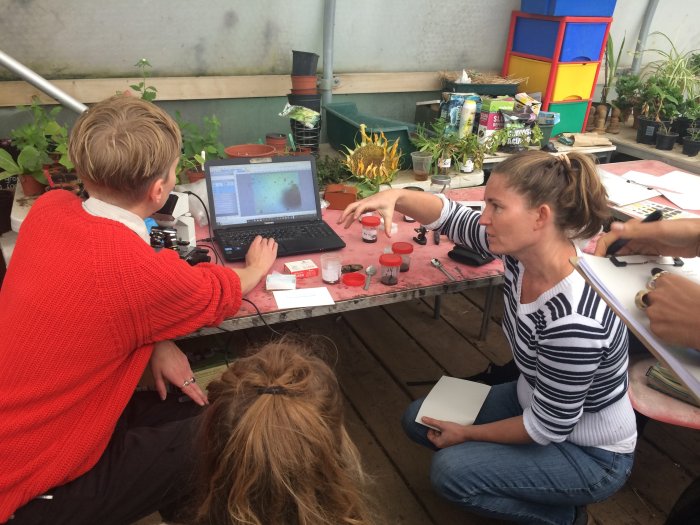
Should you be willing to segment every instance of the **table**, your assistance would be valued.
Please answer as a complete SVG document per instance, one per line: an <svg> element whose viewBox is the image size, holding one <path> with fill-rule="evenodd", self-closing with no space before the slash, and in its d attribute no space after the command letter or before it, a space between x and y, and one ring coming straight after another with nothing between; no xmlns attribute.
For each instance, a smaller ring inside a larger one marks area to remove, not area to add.
<svg viewBox="0 0 700 525"><path fill-rule="evenodd" d="M378 274L374 276L367 292L361 287L349 287L343 284L325 285L319 276L297 280L297 288L327 287L336 304L283 310L278 309L272 293L265 290L265 284L261 283L246 296L258 307L262 315L258 316L254 308L246 302L234 317L227 319L218 327L204 328L190 335L192 337L242 329L264 325L263 318L268 324L296 320L426 297L458 292L475 287L489 287L481 328L480 339L485 337L495 285L503 283L503 265L499 259L480 267L471 267L454 262L446 256L453 244L443 236L439 245L435 245L430 234L426 246L420 246L412 241L418 223L406 223L400 213L395 214L394 221L398 227L398 232L389 239L381 231L375 244L364 243L361 239L361 226L358 221L346 229L336 223L341 213L337 210L324 210L324 220L335 229L348 246L339 251L343 264L357 263L366 268L370 263L379 268L378 258L393 242L406 241L414 245L409 272L400 273L398 285L388 286L380 283ZM457 200L483 200L484 187L450 190L447 195ZM271 271L282 273L284 262L310 258L320 268L320 254L307 254L280 258L275 263ZM434 257L439 259L456 280L452 281L429 262ZM198 228L198 238L209 237L206 228ZM232 268L242 267L243 263L225 263Z"/></svg>
<svg viewBox="0 0 700 525"><path fill-rule="evenodd" d="M657 150L654 145L641 144L636 142L636 130L628 126L622 126L619 134L604 134L615 146L618 152L624 154L641 159L648 160L656 160L692 173L700 175L700 156L692 157L682 154L680 145L675 145L672 151Z"/></svg>
<svg viewBox="0 0 700 525"><path fill-rule="evenodd" d="M617 175L622 175L630 171L635 171L660 176L670 172L678 170L678 168L660 161L654 160L639 160L637 161L632 161L607 164L604 169L608 172ZM632 217L625 212L625 207L611 206L614 218L621 220L627 220ZM660 204L675 207L673 203L663 196L657 196L649 200ZM683 210L687 212L697 214L700 218L700 209L696 210ZM700 198L697 203L700 205Z"/></svg>

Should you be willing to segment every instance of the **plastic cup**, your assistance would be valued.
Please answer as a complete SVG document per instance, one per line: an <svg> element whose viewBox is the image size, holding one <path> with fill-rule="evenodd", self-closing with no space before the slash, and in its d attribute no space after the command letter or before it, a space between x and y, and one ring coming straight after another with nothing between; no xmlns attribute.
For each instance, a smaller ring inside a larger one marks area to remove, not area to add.
<svg viewBox="0 0 700 525"><path fill-rule="evenodd" d="M336 254L331 253L327 254L322 254L320 259L321 263L321 274L323 282L327 284L335 284L339 282L341 278L341 272L342 262L340 256Z"/></svg>
<svg viewBox="0 0 700 525"><path fill-rule="evenodd" d="M421 151L415 151L411 153L413 169L415 180L423 181L428 179L432 160L432 153Z"/></svg>

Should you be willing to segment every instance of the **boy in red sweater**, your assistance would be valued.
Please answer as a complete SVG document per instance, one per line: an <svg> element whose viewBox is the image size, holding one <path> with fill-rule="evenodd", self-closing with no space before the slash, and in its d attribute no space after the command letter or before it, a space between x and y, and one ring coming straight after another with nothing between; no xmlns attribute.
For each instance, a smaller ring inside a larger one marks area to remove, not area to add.
<svg viewBox="0 0 700 525"><path fill-rule="evenodd" d="M170 249L154 253L143 220L162 207L175 183L175 171L181 148L181 132L172 118L155 105L133 97L116 96L95 105L80 116L71 133L69 153L90 196L85 202L66 191L52 191L37 199L22 226L0 294L0 422L0 524L127 524L157 510L170 517L191 488L191 438L206 398L196 382L186 357L169 340L208 325L216 325L237 312L243 295L256 286L275 261L277 246L273 240L257 238L248 252L245 268L237 271L207 263L191 266ZM134 393L136 385L149 364L161 396L149 392ZM175 396L165 397L165 382L170 382L195 402L179 403Z"/></svg>

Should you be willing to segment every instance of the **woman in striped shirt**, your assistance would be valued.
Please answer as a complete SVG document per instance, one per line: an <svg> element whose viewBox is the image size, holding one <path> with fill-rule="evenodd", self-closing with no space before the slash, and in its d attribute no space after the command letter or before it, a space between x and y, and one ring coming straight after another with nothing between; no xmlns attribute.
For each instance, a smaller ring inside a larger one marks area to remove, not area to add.
<svg viewBox="0 0 700 525"><path fill-rule="evenodd" d="M412 440L436 450L431 469L432 486L444 497L478 514L527 523L558 524L587 523L585 505L608 498L624 484L632 468L636 436L634 413L627 395L627 331L623 324L571 266L569 259L579 253L573 240L589 238L599 232L608 215L606 194L590 156L573 153L556 157L536 150L509 157L495 168L486 185L483 214L438 195L402 190L384 191L349 206L340 218L348 223L366 211L377 210L390 226L394 209L415 218L429 229L440 231L456 243L502 258L505 269L503 328L521 376L514 382L493 386L473 426L464 426L452 422L423 418L436 431L414 421L422 400L415 401L404 414L403 427Z"/></svg>

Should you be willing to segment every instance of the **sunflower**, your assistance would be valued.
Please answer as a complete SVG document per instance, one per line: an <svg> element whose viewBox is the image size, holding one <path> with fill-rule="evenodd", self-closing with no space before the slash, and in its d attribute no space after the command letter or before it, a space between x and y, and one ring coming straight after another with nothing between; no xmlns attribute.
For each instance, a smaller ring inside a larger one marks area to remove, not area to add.
<svg viewBox="0 0 700 525"><path fill-rule="evenodd" d="M398 148L399 138L391 144L386 138L383 132L367 135L365 123L360 125L361 141L354 149L347 148L345 165L358 182L358 186L362 194L373 193L379 190L381 184L390 183L394 176L399 170L399 163L401 156L401 152Z"/></svg>

